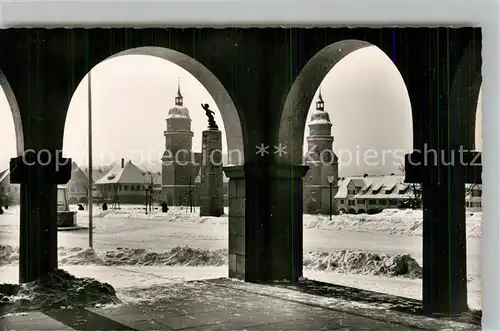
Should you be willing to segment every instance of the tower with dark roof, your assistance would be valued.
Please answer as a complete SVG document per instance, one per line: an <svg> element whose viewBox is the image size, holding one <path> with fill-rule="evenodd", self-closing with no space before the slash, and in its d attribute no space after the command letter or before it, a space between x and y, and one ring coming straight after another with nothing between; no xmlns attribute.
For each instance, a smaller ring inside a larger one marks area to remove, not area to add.
<svg viewBox="0 0 500 331"><path fill-rule="evenodd" d="M335 196L338 188L338 159L333 150L333 146L334 138L331 132L332 126L328 112L325 109L325 104L320 90L316 105L316 109L312 112L309 124L309 134L307 137L307 152L304 158L306 165L309 165L310 169L306 175L304 189L304 209L306 213L329 213L330 205L330 185L328 181L328 176L333 176L333 189L332 196ZM332 201L333 212L336 212L336 208Z"/></svg>
<svg viewBox="0 0 500 331"><path fill-rule="evenodd" d="M186 205L185 201L189 194L189 187L194 184L194 180L196 173L196 169L192 149L193 132L191 130L191 120L188 109L184 105L180 86L179 82L177 94L175 98L175 105L169 109L166 121L166 130L164 131L165 141L165 151L162 158L162 190L163 196L169 205Z"/></svg>

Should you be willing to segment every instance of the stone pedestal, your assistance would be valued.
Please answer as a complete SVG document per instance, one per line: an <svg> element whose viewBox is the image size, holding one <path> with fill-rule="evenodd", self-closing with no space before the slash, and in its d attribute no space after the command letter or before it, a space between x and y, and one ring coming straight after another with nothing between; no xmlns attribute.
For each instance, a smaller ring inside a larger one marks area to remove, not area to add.
<svg viewBox="0 0 500 331"><path fill-rule="evenodd" d="M221 132L218 130L204 130L202 136L202 157L201 172L200 195L200 216L211 216L218 217L224 214L223 203L223 178L222 155L222 149Z"/></svg>

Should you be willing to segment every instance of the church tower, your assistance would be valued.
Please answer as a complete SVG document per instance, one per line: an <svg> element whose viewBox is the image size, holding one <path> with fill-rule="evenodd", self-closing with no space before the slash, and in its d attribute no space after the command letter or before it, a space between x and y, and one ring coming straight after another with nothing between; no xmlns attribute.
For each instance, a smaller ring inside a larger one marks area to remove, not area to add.
<svg viewBox="0 0 500 331"><path fill-rule="evenodd" d="M187 200L189 196L190 186L194 185L194 178L195 167L192 146L193 133L191 130L191 120L188 109L183 104L183 98L179 84L174 107L170 108L166 120L166 130L164 131L165 141L165 151L162 158L162 194L168 205L188 205Z"/></svg>
<svg viewBox="0 0 500 331"><path fill-rule="evenodd" d="M309 124L309 134L307 137L307 153L304 158L306 163L310 168L305 178L304 193L304 209L306 213L329 213L330 207L330 185L328 181L328 176L333 176L333 183L332 196L335 196L338 189L338 159L333 150L333 145L334 139L331 132L332 124L328 112L325 111L325 104L320 90L316 105L316 109L312 112ZM336 212L335 204L332 200L332 206L333 212Z"/></svg>

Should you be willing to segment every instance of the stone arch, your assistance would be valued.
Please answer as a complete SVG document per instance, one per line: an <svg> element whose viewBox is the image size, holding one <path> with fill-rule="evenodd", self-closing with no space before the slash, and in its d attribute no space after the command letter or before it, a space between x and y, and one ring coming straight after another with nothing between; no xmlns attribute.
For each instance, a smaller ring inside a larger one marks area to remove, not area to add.
<svg viewBox="0 0 500 331"><path fill-rule="evenodd" d="M16 140L16 144L17 156L21 156L24 151L24 139L22 121L18 104L16 98L12 89L4 73L0 69L0 85L3 90L10 107L12 114L13 121L15 130Z"/></svg>
<svg viewBox="0 0 500 331"><path fill-rule="evenodd" d="M289 153L278 158L277 161L281 163L296 164L302 164L303 157L302 152L303 140L309 109L315 94L324 78L337 63L350 54L356 51L367 47L376 46L368 42L354 39L352 40L345 40L336 42L325 47L318 52L308 61L294 81L287 95L281 116L278 137L278 141L287 146ZM400 71L394 66L396 70Z"/></svg>
<svg viewBox="0 0 500 331"><path fill-rule="evenodd" d="M244 162L244 146L242 124L238 111L231 97L226 89L217 77L205 66L193 58L183 53L171 49L154 46L133 48L120 52L109 57L102 62L117 57L127 55L144 55L157 57L173 63L183 68L196 78L207 90L214 100L221 114L224 126L228 150L228 154L231 158L229 161L230 165L242 165Z"/></svg>
<svg viewBox="0 0 500 331"><path fill-rule="evenodd" d="M482 151L482 107L478 107L479 105L479 100L481 100L482 96L482 85L481 85L478 96L478 103L476 107L475 121L474 128L474 149L478 151Z"/></svg>

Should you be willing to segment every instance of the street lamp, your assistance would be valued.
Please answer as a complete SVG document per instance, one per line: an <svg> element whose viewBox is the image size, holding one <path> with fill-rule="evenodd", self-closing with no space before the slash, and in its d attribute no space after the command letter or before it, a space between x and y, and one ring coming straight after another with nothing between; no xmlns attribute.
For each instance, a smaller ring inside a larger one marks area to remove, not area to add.
<svg viewBox="0 0 500 331"><path fill-rule="evenodd" d="M329 191L330 196L329 207L330 210L329 219L332 220L332 194L334 182L335 177L333 176L327 176L327 178L329 185L330 193Z"/></svg>
<svg viewBox="0 0 500 331"><path fill-rule="evenodd" d="M152 202L153 190L153 186L151 185L149 185L147 189L148 192L149 190L149 211L151 215L152 212ZM147 206L146 209L147 210ZM147 211L145 212L147 213ZM148 199L147 200L148 202Z"/></svg>
<svg viewBox="0 0 500 331"><path fill-rule="evenodd" d="M145 185L145 194L146 194L145 199L145 203L146 215L148 212L148 205L150 213L152 213L153 196L154 190L154 176L156 175L160 176L161 174L160 172L154 173L150 172L152 171L148 171L141 174L144 176L144 183L147 184L147 179L146 175L150 175L150 182L148 186Z"/></svg>

